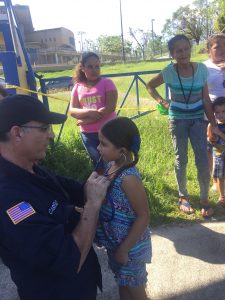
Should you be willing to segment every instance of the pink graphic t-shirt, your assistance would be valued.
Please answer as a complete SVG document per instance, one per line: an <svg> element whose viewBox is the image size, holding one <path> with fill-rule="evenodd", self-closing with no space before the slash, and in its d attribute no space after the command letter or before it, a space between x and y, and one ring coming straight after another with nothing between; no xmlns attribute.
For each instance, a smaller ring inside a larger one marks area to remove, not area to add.
<svg viewBox="0 0 225 300"><path fill-rule="evenodd" d="M91 87L86 87L82 82L80 83L76 83L71 93L71 95L77 98L80 104L81 109L82 108L93 109L99 109L105 106L106 104L106 92L110 91L114 91L117 90L112 80L111 80L107 78L101 78L97 83L96 85L90 88ZM84 125L80 125L80 130L83 132L89 133L94 132L98 132L101 127L108 121L116 117L116 113L112 111L112 113L93 123Z"/></svg>

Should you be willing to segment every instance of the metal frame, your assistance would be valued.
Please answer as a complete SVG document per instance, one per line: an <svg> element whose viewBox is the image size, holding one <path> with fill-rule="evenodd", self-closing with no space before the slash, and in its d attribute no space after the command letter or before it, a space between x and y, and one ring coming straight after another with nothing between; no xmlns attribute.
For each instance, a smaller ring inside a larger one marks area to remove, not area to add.
<svg viewBox="0 0 225 300"><path fill-rule="evenodd" d="M141 112L139 109L140 102L139 91L139 82L145 86L146 86L146 84L144 80L140 77L142 75L157 74L162 70L152 70L152 71L130 72L125 73L109 74L105 74L100 76L109 78L122 77L129 77L133 76L133 78L124 96L121 105L120 103L120 108L117 113L117 115L119 115L133 86L135 83L136 91L136 98L137 112L138 113L133 116L129 118L134 119L135 119L150 113L154 111L155 110L151 111ZM57 78L50 78L44 79L43 76L35 76L39 79L42 93L46 94L45 82L56 79ZM59 142L64 126L64 122L61 126L56 142L57 143ZM49 107L48 101L48 97L43 95L42 97L43 99L43 103L47 106L45 107ZM169 86L165 85L165 96L167 99L168 95L168 87ZM68 105L65 114L67 115L69 108L69 103ZM72 76L71 79L72 81Z"/></svg>
<svg viewBox="0 0 225 300"><path fill-rule="evenodd" d="M28 90L36 91L36 82L35 77L25 46L24 42L17 24L16 16L14 13L12 4L10 0L0 0L0 2L4 3L7 14L7 20L0 21L0 31L3 35L5 46L5 51L1 51L0 56L0 60L2 63L4 75L7 83L11 85L20 86L26 85L24 87L30 89ZM9 89L8 92L14 94L16 93L16 89ZM32 96L37 97L36 93L31 93ZM20 83L23 82L23 84Z"/></svg>

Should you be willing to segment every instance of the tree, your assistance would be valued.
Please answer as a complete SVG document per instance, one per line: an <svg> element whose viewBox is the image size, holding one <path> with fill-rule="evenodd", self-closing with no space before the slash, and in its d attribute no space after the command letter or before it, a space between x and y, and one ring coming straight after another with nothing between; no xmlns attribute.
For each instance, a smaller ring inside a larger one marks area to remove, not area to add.
<svg viewBox="0 0 225 300"><path fill-rule="evenodd" d="M164 36L170 37L175 34L182 33L191 39L195 40L196 44L199 44L199 41L208 37L208 35L212 34L213 32L212 20L215 18L216 10L214 5L206 0L197 0L193 2L193 7L185 6L181 6L178 10L174 12L171 19L167 19L162 32ZM221 1L225 1L225 0L221 0Z"/></svg>
<svg viewBox="0 0 225 300"><path fill-rule="evenodd" d="M109 36L101 35L97 40L98 47L100 52L103 52L109 54L115 54L122 53L122 47L121 36ZM124 50L126 54L130 54L132 50L132 43L126 40L124 40Z"/></svg>
<svg viewBox="0 0 225 300"><path fill-rule="evenodd" d="M134 30L131 28L129 28L129 32L130 36L134 39L137 44L139 50L140 50L142 57L143 60L145 60L145 54L146 48L148 44L149 38L149 33L145 33L143 30L139 29Z"/></svg>
<svg viewBox="0 0 225 300"><path fill-rule="evenodd" d="M215 28L216 30L221 32L225 32L225 0L220 0L216 2L218 2L217 9L218 7L217 12L217 18L215 24Z"/></svg>
<svg viewBox="0 0 225 300"><path fill-rule="evenodd" d="M203 27L204 19L201 15L198 9L194 8L195 9L192 9L188 6L183 6L185 7L180 7L173 15L172 19L174 28L176 28L178 32L185 34L185 35L191 39L195 39L197 45L199 42L203 33Z"/></svg>

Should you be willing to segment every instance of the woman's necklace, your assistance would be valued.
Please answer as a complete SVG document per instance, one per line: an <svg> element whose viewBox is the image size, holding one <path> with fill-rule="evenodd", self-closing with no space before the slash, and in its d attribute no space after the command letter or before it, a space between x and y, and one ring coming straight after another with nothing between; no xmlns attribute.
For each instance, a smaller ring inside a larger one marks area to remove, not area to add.
<svg viewBox="0 0 225 300"><path fill-rule="evenodd" d="M192 92L194 81L194 69L192 64L191 62L192 74L192 81L191 88L189 92L188 97L186 97L183 86L179 72L178 67L178 65L174 66L176 67L176 70L180 84L180 85L183 95L186 105L188 105Z"/></svg>

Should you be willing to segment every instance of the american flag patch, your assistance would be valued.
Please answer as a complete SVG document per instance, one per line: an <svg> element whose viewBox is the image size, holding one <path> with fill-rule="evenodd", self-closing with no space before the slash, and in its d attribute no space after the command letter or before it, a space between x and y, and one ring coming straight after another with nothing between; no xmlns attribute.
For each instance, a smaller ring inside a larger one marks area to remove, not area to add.
<svg viewBox="0 0 225 300"><path fill-rule="evenodd" d="M23 201L16 205L12 207L6 211L8 215L12 221L15 225L22 221L23 220L27 218L35 213L35 211L32 206L28 203Z"/></svg>

